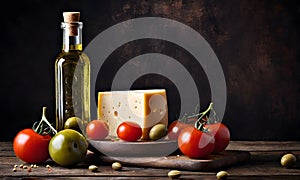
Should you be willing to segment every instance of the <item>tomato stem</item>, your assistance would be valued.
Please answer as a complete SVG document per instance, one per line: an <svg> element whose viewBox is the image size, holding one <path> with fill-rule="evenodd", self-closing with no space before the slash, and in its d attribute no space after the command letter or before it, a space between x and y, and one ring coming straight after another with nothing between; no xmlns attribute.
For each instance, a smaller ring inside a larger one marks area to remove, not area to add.
<svg viewBox="0 0 300 180"><path fill-rule="evenodd" d="M210 110L203 111L205 112L198 113L196 112L199 112L200 107L198 104L195 108L195 112L188 116L186 112L183 117L180 119L178 120L185 123L189 121L187 120L191 118L196 118L198 119L200 117L204 117L204 116L207 112L205 111L209 111Z"/></svg>
<svg viewBox="0 0 300 180"><path fill-rule="evenodd" d="M33 127L34 131L38 133L38 134L42 134L46 128L43 127L43 122L47 124L46 125L51 129L49 130L55 133L55 134L57 133L56 129L54 129L47 119L45 113L46 115L46 109L48 108L44 107L43 108L42 118L39 122L39 123L35 129L33 125Z"/></svg>
<svg viewBox="0 0 300 180"><path fill-rule="evenodd" d="M206 119L203 123L203 117L206 116L207 116L207 115L212 109L213 103L211 102L208 108L203 112L199 113L200 116L195 123L195 128L197 128L197 129L202 131L204 126L207 122Z"/></svg>

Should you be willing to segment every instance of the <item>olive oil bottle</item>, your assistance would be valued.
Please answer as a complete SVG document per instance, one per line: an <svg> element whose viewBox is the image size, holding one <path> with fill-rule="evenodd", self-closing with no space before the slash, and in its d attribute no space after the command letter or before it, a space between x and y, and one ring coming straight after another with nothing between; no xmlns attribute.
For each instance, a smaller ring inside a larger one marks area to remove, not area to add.
<svg viewBox="0 0 300 180"><path fill-rule="evenodd" d="M80 12L64 12L63 14L64 20L61 24L63 35L62 51L58 55L55 62L55 76L56 120L56 127L57 131L64 129L64 125L68 118L73 117L79 117L75 119L77 119L79 127L83 130L84 125L90 120L90 61L87 55L83 52L82 41L82 32L83 24L80 20Z"/></svg>

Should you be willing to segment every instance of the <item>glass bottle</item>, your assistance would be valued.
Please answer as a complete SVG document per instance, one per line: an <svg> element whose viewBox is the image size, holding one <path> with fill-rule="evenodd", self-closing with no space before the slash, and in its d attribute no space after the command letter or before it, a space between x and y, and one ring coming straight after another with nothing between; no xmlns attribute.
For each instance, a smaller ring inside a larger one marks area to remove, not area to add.
<svg viewBox="0 0 300 180"><path fill-rule="evenodd" d="M63 31L63 41L62 52L58 54L55 63L55 70L56 112L56 127L57 131L64 129L64 125L67 119L71 117L78 117L77 123L82 131L84 126L90 119L90 61L87 55L83 52L82 43L82 31L83 23L79 21L79 12L64 12L64 22L61 23L61 27Z"/></svg>

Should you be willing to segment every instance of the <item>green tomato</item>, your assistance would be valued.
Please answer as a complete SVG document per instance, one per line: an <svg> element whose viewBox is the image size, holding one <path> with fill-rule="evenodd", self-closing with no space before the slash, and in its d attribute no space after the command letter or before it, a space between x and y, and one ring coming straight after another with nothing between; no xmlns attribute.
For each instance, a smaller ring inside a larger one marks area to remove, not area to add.
<svg viewBox="0 0 300 180"><path fill-rule="evenodd" d="M62 166L69 166L74 165L83 161L85 157L87 152L88 144L85 137L77 131L72 129L65 129L60 131L51 138L48 149L49 149L49 153L52 160L58 164Z"/></svg>

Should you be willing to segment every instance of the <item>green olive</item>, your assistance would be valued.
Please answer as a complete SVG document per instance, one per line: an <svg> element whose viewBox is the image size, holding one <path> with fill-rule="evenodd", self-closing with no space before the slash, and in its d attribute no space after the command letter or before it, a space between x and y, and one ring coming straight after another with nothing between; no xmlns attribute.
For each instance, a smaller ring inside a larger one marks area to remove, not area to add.
<svg viewBox="0 0 300 180"><path fill-rule="evenodd" d="M228 175L229 174L225 171L219 171L216 175L217 179L224 180L222 179L227 179Z"/></svg>
<svg viewBox="0 0 300 180"><path fill-rule="evenodd" d="M62 166L69 166L74 165L83 161L85 157L87 152L88 144L86 138L80 133L79 132L72 129L65 129L60 131L52 137L49 143L48 147L50 156L53 161Z"/></svg>
<svg viewBox="0 0 300 180"><path fill-rule="evenodd" d="M118 162L114 162L113 164L112 162L112 166L113 170L114 170L118 171L122 169L122 164Z"/></svg>
<svg viewBox="0 0 300 180"><path fill-rule="evenodd" d="M77 117L71 117L67 119L64 125L64 129L73 129L79 132L81 132L78 122L81 122L81 119Z"/></svg>
<svg viewBox="0 0 300 180"><path fill-rule="evenodd" d="M163 138L165 135L166 137L167 132L167 128L165 124L160 124L162 123L158 124L157 124L152 127L149 133L149 138L152 140L157 140Z"/></svg>
<svg viewBox="0 0 300 180"><path fill-rule="evenodd" d="M89 171L93 172L97 172L98 170L98 166L94 165L90 165L88 168Z"/></svg>
<svg viewBox="0 0 300 180"><path fill-rule="evenodd" d="M295 155L290 153L283 155L281 159L281 165L288 168L293 167L291 166L295 165L297 159Z"/></svg>
<svg viewBox="0 0 300 180"><path fill-rule="evenodd" d="M181 176L181 172L177 170L172 170L168 172L168 177L172 179L177 179Z"/></svg>

